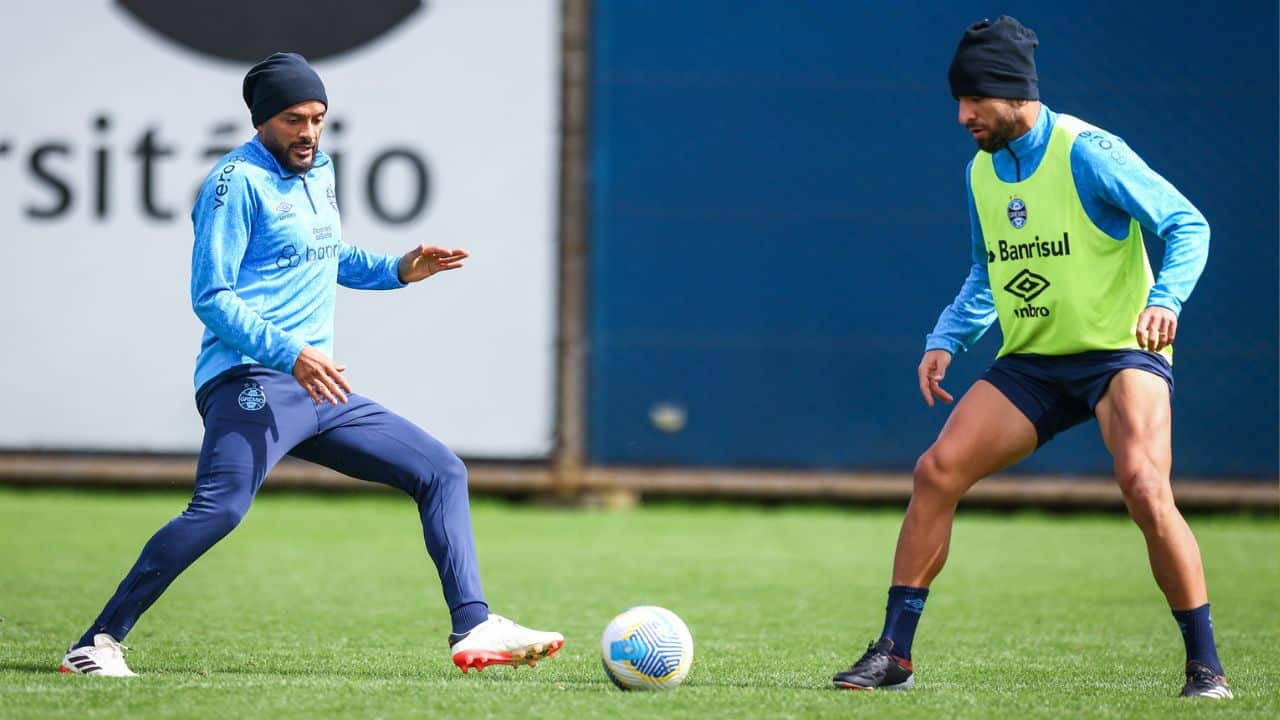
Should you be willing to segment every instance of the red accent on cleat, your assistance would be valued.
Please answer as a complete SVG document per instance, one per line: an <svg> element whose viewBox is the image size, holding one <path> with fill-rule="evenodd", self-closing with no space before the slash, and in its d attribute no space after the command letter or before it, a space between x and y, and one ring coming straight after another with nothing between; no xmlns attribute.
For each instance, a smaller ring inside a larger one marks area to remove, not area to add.
<svg viewBox="0 0 1280 720"><path fill-rule="evenodd" d="M60 673L65 673L74 674L73 670L64 664L61 664L59 670Z"/></svg>
<svg viewBox="0 0 1280 720"><path fill-rule="evenodd" d="M454 664L465 673L472 667L479 671L486 667L493 665L508 665L516 667L522 664L527 664L531 667L535 667L538 661L554 656L564 645L564 641L554 641L547 644L540 650L529 649L522 655L515 655L510 652L503 652L484 650L471 650L455 653L452 657Z"/></svg>
<svg viewBox="0 0 1280 720"><path fill-rule="evenodd" d="M499 664L513 665L511 652L498 652L482 650L471 650L455 653L452 657L454 664L465 672L470 668L482 669L490 665Z"/></svg>

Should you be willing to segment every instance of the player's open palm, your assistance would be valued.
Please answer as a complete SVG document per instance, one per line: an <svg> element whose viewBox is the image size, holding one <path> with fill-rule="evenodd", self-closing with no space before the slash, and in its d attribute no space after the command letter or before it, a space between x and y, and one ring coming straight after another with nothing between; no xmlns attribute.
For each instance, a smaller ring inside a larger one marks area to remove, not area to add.
<svg viewBox="0 0 1280 720"><path fill-rule="evenodd" d="M918 368L918 378L920 390L925 402L933 408L935 396L948 404L953 403L953 397L941 387L940 383L944 378L952 358L951 353L945 350L935 349L926 351Z"/></svg>
<svg viewBox="0 0 1280 720"><path fill-rule="evenodd" d="M324 353L309 345L303 348L293 366L292 374L300 385L308 392L316 403L329 402L335 404L348 402L347 393L353 392L352 387L342 373L346 369L345 365L334 364Z"/></svg>
<svg viewBox="0 0 1280 720"><path fill-rule="evenodd" d="M470 256L464 249L446 249L422 244L410 250L402 256L398 266L399 279L405 283L417 282L440 272L463 267L463 261Z"/></svg>

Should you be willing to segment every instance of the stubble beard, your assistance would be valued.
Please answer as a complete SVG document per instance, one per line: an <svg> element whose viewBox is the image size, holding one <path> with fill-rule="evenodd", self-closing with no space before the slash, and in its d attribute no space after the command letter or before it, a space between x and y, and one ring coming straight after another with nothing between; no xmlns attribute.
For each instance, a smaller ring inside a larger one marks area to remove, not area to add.
<svg viewBox="0 0 1280 720"><path fill-rule="evenodd" d="M302 176L313 168L318 147L316 144L310 145L312 151L309 160L301 163L294 162L290 157L289 151L291 146L280 144L264 137L264 144L283 168L292 173Z"/></svg>
<svg viewBox="0 0 1280 720"><path fill-rule="evenodd" d="M986 128L988 136L975 142L981 150L993 154L1006 147L1012 140L1017 130L1016 117L1010 116L999 119L994 126Z"/></svg>

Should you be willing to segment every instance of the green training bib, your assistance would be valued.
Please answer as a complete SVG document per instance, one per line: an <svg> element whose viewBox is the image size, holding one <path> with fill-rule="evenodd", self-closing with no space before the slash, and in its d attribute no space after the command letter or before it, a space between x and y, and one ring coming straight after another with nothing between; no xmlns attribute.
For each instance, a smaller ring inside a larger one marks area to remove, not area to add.
<svg viewBox="0 0 1280 720"><path fill-rule="evenodd" d="M971 186L987 252L989 278L1003 338L998 357L1013 353L1064 355L1096 350L1140 349L1133 333L1154 281L1138 222L1131 218L1127 236L1119 242L1095 226L1083 208L1072 175L1070 155L1075 136L1092 127L1073 116L1059 115L1040 165L1028 179L1014 183L1003 182L995 173L992 154L979 151L971 167ZM1171 346L1159 353L1172 362Z"/></svg>

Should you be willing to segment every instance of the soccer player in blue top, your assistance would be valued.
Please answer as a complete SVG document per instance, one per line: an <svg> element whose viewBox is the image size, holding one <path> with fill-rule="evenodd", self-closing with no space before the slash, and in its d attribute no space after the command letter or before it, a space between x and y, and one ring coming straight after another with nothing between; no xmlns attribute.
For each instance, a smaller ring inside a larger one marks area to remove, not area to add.
<svg viewBox="0 0 1280 720"><path fill-rule="evenodd" d="M196 404L206 427L190 505L154 535L97 619L67 652L60 668L65 673L131 677L119 643L177 576L239 523L271 468L288 453L357 478L394 486L408 493L418 505L427 549L437 568L453 623L449 642L454 663L463 671L495 664L530 664L554 654L564 643L560 633L535 631L490 613L481 588L469 512L466 467L447 447L418 427L354 391L333 359L333 315L337 285L363 289L394 289L462 266L467 252L420 245L399 257L374 254L343 242L331 161L319 148L328 99L319 77L300 54L276 53L248 70L242 90L258 135L219 160L203 184L193 210L192 305L205 327L195 371Z"/></svg>
<svg viewBox="0 0 1280 720"><path fill-rule="evenodd" d="M953 399L940 385L953 354L970 347L998 319L1004 340L995 362L961 399L938 437L916 464L912 496L900 531L882 635L852 667L834 677L836 687L862 690L910 688L913 684L912 641L931 583L945 564L957 501L976 481L1024 459L1059 432L1096 417L1129 513L1145 536L1152 572L1183 634L1186 655L1184 697L1231 698L1215 645L1202 563L1196 540L1176 507L1171 490L1170 399L1173 387L1172 350L1179 312L1205 265L1210 229L1197 209L1114 135L1041 105L1034 62L1035 34L1009 16L971 25L960 42L948 73L960 120L979 147L967 171L972 238L972 266L958 297L941 313L918 370L919 388L927 404ZM1167 247L1158 278L1153 278L1142 241L1142 226L1159 235Z"/></svg>

